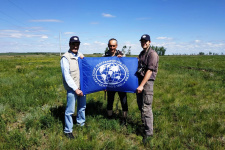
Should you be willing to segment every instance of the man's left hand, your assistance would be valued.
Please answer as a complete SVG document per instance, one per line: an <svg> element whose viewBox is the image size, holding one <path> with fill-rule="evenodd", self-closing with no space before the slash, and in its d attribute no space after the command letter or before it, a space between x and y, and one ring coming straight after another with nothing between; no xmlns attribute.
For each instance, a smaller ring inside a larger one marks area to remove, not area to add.
<svg viewBox="0 0 225 150"><path fill-rule="evenodd" d="M142 93L143 89L143 86L138 86L137 90L136 88L137 93Z"/></svg>
<svg viewBox="0 0 225 150"><path fill-rule="evenodd" d="M82 59L84 58L84 55L82 54L81 53L79 57Z"/></svg>

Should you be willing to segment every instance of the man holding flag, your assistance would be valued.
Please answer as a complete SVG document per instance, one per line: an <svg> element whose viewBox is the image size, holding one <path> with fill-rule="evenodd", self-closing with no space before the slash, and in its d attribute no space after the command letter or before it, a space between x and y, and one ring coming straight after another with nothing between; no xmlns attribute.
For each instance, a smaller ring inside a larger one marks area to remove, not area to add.
<svg viewBox="0 0 225 150"><path fill-rule="evenodd" d="M141 36L140 42L143 49L139 55L138 68L137 74L138 76L139 85L137 89L137 101L139 109L141 112L141 116L142 122L145 128L145 135L143 138L143 142L145 145L147 137L153 136L153 115L152 111L153 93L153 87L154 83L158 70L158 63L159 59L158 54L150 47L151 39L150 41L150 36L147 34L145 34Z"/></svg>
<svg viewBox="0 0 225 150"><path fill-rule="evenodd" d="M125 56L121 51L117 50L117 40L113 38L108 41L108 46L109 50L106 52L105 53L104 57L113 57L111 56L123 57ZM119 95L122 108L123 112L123 120L122 124L126 125L127 121L127 113L128 109L127 98L126 92L118 92L118 96ZM107 110L108 118L111 119L112 117L113 104L116 91L107 91Z"/></svg>
<svg viewBox="0 0 225 150"><path fill-rule="evenodd" d="M74 114L75 110L75 104L77 99L77 118L76 118L78 126L83 126L85 123L85 115L86 101L86 97L80 89L80 72L78 64L78 57L82 58L84 57L82 53L78 52L80 44L80 41L78 36L72 36L70 39L69 43L69 47L70 47L69 51L65 53L62 57L60 62L61 66L63 81L64 86L67 91L67 104L65 112L65 127L64 132L67 138L71 139L75 139L72 133L73 123L72 115Z"/></svg>

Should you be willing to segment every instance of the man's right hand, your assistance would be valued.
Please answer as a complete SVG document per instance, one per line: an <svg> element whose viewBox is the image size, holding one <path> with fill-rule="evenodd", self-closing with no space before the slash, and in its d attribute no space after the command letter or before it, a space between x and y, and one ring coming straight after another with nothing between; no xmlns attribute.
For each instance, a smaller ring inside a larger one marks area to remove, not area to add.
<svg viewBox="0 0 225 150"><path fill-rule="evenodd" d="M82 59L85 57L83 56L85 55L81 54L78 56Z"/></svg>
<svg viewBox="0 0 225 150"><path fill-rule="evenodd" d="M83 92L79 89L78 89L74 91L76 92L75 93L79 96L83 96Z"/></svg>

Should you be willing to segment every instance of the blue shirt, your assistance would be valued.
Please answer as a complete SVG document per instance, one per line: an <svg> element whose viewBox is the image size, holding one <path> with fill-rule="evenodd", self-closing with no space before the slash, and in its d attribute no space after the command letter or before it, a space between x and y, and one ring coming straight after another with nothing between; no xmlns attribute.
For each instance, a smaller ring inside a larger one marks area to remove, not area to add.
<svg viewBox="0 0 225 150"><path fill-rule="evenodd" d="M62 75L63 78L66 82L68 87L69 87L74 90L74 91L78 89L78 87L75 83L71 76L70 75L69 62L66 57L62 57L61 62L60 60ZM79 55L83 54L79 52L76 54L72 53L77 60L79 56Z"/></svg>

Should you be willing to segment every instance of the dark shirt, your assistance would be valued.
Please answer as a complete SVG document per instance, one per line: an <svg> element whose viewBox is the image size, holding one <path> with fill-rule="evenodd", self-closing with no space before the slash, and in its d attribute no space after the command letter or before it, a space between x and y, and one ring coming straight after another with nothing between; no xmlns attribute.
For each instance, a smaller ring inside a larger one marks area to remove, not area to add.
<svg viewBox="0 0 225 150"><path fill-rule="evenodd" d="M138 66L139 68L141 65L141 63L145 65L142 65L145 66L145 72L140 75L143 77L144 77L145 73L147 70L151 70L152 72L152 74L149 80L153 80L154 81L156 77L158 71L158 67L159 57L157 53L151 48L150 47L148 51L147 49L147 52L144 50L143 49L139 55L139 59Z"/></svg>
<svg viewBox="0 0 225 150"><path fill-rule="evenodd" d="M110 50L109 50L106 52L105 53L104 57L111 57L112 56ZM120 55L124 55L121 51L117 50L116 51L115 56Z"/></svg>

